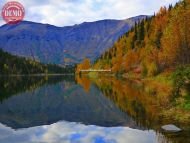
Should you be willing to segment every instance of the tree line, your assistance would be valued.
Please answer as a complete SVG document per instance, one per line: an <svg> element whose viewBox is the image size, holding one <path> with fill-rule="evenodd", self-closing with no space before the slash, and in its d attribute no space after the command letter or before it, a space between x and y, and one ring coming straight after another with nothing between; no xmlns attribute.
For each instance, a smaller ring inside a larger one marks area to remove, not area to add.
<svg viewBox="0 0 190 143"><path fill-rule="evenodd" d="M43 64L39 62L29 59L23 57L19 57L15 56L3 51L4 50L0 49L0 75L18 74L48 74L61 73L59 74L68 73L74 73L75 69L74 66L71 66L61 67L57 65L51 64Z"/></svg>

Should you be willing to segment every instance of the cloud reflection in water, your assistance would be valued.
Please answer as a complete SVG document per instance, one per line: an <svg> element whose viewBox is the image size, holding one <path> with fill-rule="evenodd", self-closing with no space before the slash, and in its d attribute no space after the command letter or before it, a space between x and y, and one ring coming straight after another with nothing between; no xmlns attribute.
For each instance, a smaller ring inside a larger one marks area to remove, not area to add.
<svg viewBox="0 0 190 143"><path fill-rule="evenodd" d="M87 126L82 124L62 121L62 122L55 123L51 125L47 125L35 127L28 128L24 129L14 130L1 124L0 125L0 142L7 143L26 143L24 142L31 143L65 143L127 143L125 142L132 143L154 143L158 142L156 136L157 136L155 132L151 130L149 131L143 131L126 127L109 127L111 128L104 127L100 127L91 125Z"/></svg>

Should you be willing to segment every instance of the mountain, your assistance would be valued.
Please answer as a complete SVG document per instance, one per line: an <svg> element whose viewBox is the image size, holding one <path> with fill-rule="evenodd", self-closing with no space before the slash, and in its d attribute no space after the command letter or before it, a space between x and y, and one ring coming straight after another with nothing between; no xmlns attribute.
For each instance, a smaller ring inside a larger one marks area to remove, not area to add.
<svg viewBox="0 0 190 143"><path fill-rule="evenodd" d="M24 21L18 24L14 25L4 25L0 27L0 47L4 50L15 55L31 58L44 63L62 64L68 64L81 62L85 58L89 58L93 60L99 56L103 52L108 48L112 46L115 41L123 34L129 30L135 23L135 22L143 19L147 16L142 15L124 20L104 20L93 22L85 22L81 24L72 26L60 27L52 26L54 25L36 23L27 21Z"/></svg>

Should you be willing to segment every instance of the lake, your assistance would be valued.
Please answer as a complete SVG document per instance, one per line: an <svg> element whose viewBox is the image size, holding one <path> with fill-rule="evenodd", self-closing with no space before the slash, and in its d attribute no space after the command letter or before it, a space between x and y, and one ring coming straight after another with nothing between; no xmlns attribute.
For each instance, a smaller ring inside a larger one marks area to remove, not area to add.
<svg viewBox="0 0 190 143"><path fill-rule="evenodd" d="M0 77L0 142L5 143L78 143L186 143L190 142L190 126L180 124L176 122L163 117L158 116L160 111L164 106L166 101L153 93L147 94L145 85L138 81L129 81L122 79L117 79L113 77L103 77L91 79L85 76L81 77L69 76L14 76L10 77ZM175 124L184 130L179 133L167 133L161 130L161 126L167 124Z"/></svg>

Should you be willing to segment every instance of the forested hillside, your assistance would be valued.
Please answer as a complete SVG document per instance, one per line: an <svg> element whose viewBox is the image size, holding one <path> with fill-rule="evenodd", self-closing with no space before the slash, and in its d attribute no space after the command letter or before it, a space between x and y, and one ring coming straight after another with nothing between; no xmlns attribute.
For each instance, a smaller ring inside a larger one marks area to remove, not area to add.
<svg viewBox="0 0 190 143"><path fill-rule="evenodd" d="M30 59L23 58L11 55L8 53L1 50L0 51L0 75L17 74L42 74L59 73L73 73L74 71L74 67L67 67L63 68L56 65L52 65L48 64L49 65L42 64L36 61L34 61Z"/></svg>
<svg viewBox="0 0 190 143"><path fill-rule="evenodd" d="M182 65L186 65L190 64L190 0L184 0L177 3L174 7L171 4L168 8L166 7L161 7L159 12L155 14L151 17L145 19L141 22L136 23L134 27L128 32L119 38L119 40L108 50L94 63L93 68L98 69L112 69L112 72L119 74L128 73L136 74L142 77L151 76L157 75L157 74L169 69L171 70L178 66ZM77 67L83 67L81 65Z"/></svg>

